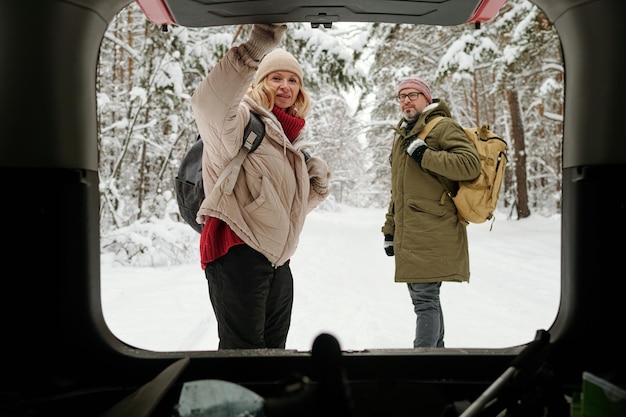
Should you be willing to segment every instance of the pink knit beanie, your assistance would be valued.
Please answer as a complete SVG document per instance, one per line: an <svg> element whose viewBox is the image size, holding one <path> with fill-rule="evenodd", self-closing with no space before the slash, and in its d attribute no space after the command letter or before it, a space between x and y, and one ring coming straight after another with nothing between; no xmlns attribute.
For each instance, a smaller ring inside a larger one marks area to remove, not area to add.
<svg viewBox="0 0 626 417"><path fill-rule="evenodd" d="M272 72L279 71L288 71L295 74L299 77L301 84L303 81L303 71L300 65L293 55L285 50L278 48L267 54L262 60L259 66L256 76L256 82L257 84Z"/></svg>
<svg viewBox="0 0 626 417"><path fill-rule="evenodd" d="M418 76L410 76L402 81L399 85L397 91L397 95L401 91L408 88L413 88L417 90L423 94L428 102L428 103L432 103L432 97L430 89L428 85L425 80Z"/></svg>

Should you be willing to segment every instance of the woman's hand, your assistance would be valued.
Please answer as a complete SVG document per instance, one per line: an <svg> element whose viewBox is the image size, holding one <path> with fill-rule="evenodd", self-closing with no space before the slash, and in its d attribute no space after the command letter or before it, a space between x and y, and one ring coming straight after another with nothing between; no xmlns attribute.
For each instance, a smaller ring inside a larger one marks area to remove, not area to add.
<svg viewBox="0 0 626 417"><path fill-rule="evenodd" d="M275 48L279 45L283 35L287 29L287 24L254 24L251 31L249 39L246 43L246 48L251 58L259 62L263 58L265 54Z"/></svg>

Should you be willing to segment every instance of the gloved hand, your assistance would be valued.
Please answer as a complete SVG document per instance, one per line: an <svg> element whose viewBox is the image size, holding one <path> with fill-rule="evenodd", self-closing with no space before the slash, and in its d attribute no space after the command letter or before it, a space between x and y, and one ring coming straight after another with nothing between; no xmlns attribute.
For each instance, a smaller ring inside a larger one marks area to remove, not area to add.
<svg viewBox="0 0 626 417"><path fill-rule="evenodd" d="M251 31L249 39L244 44L251 58L259 62L265 55L267 53L279 45L282 37L287 28L287 24L254 24Z"/></svg>
<svg viewBox="0 0 626 417"><path fill-rule="evenodd" d="M323 196L327 196L330 192L329 183L332 173L330 170L326 161L317 157L311 156L306 160L306 164L312 188L315 192Z"/></svg>
<svg viewBox="0 0 626 417"><path fill-rule="evenodd" d="M424 153L427 148L427 146L424 140L417 138L411 142L407 145L406 150L407 154L413 158L417 163L421 165L421 161L423 157Z"/></svg>
<svg viewBox="0 0 626 417"><path fill-rule="evenodd" d="M393 235L388 234L384 234L384 249L388 257L389 256L394 256L393 239Z"/></svg>

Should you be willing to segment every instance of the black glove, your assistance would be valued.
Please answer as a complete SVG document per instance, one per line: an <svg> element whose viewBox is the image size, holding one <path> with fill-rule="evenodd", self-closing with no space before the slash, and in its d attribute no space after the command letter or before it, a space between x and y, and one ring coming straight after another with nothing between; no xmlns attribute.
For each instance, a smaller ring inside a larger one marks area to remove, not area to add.
<svg viewBox="0 0 626 417"><path fill-rule="evenodd" d="M421 139L415 139L407 145L406 150L407 154L413 158L417 163L421 165L421 161L423 157L424 153L427 148L425 141Z"/></svg>
<svg viewBox="0 0 626 417"><path fill-rule="evenodd" d="M394 256L393 239L393 235L388 234L384 234L384 249L388 257L389 256Z"/></svg>

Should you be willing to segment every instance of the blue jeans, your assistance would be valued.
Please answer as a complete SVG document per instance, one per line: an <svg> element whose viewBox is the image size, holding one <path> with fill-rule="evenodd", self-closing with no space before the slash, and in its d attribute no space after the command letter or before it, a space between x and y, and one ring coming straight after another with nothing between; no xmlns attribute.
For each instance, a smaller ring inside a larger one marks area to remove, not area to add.
<svg viewBox="0 0 626 417"><path fill-rule="evenodd" d="M444 325L443 314L440 302L440 292L441 282L433 283L407 283L410 296L414 307L414 311L416 315L416 325L415 338L413 344L415 348L420 347L444 347Z"/></svg>

